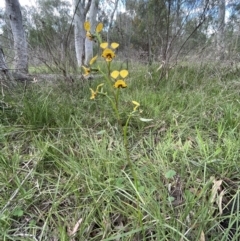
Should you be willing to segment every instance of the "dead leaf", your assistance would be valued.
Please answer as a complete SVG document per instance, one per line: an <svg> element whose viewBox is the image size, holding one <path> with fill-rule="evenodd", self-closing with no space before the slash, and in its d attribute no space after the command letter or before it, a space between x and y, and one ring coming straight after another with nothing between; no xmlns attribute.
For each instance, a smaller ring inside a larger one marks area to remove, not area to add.
<svg viewBox="0 0 240 241"><path fill-rule="evenodd" d="M212 203L216 201L216 197L218 193L218 191L221 191L221 188L222 180L215 180L214 178L213 182L212 193L210 202Z"/></svg>
<svg viewBox="0 0 240 241"><path fill-rule="evenodd" d="M219 197L217 201L218 206L219 210L219 214L222 215L223 214L223 210L222 206L223 196L225 195L226 191L224 190L223 189L219 195Z"/></svg>
<svg viewBox="0 0 240 241"><path fill-rule="evenodd" d="M175 175L177 176L173 179L175 179L175 183L171 186L170 187L170 196L174 198L173 202L172 200L172 205L174 206L178 206L182 204L184 202L182 192L183 194L182 187L182 183L181 179L179 175Z"/></svg>
<svg viewBox="0 0 240 241"><path fill-rule="evenodd" d="M78 230L81 223L82 223L83 219L81 218L80 218L75 225L72 231L69 229L68 232L69 237L70 236L74 236ZM71 239L71 241L74 241L74 239Z"/></svg>
<svg viewBox="0 0 240 241"><path fill-rule="evenodd" d="M205 235L203 231L202 230L200 237L201 238L197 241L205 241Z"/></svg>

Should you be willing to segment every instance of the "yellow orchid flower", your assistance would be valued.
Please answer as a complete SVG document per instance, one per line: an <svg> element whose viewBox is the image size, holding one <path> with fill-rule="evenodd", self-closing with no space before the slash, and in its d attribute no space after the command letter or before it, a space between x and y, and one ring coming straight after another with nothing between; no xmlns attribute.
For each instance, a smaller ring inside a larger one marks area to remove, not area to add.
<svg viewBox="0 0 240 241"><path fill-rule="evenodd" d="M95 99L99 91L99 88L103 86L105 84L101 83L103 84L99 84L96 89L96 91L95 91L91 88L90 87L91 95L90 99Z"/></svg>
<svg viewBox="0 0 240 241"><path fill-rule="evenodd" d="M117 43L113 43L112 42L111 47L112 48L111 50L109 47L108 49L108 43L107 42L101 43L100 46L103 50L104 49L102 54L102 58L103 56L107 62L112 61L112 60L115 56L115 54L113 50L112 49L117 49L116 48L120 45Z"/></svg>

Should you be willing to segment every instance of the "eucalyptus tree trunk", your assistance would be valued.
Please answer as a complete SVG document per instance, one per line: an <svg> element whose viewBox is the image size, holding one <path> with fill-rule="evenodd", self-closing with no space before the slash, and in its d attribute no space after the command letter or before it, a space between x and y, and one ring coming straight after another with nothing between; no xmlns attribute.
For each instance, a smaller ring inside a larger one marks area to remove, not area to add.
<svg viewBox="0 0 240 241"><path fill-rule="evenodd" d="M86 17L86 15L88 11L91 4L91 0L88 0L86 4L85 1L86 0L73 0L74 20L74 33L75 45L75 49L78 66L82 66L82 65L84 62L84 45L86 33L84 28L84 24Z"/></svg>
<svg viewBox="0 0 240 241"><path fill-rule="evenodd" d="M5 0L6 9L6 13L10 21L10 24L13 36L14 44L14 68L16 72L27 73L28 71L28 58L27 43L25 33L23 28L22 19L22 15L19 2L18 0Z"/></svg>
<svg viewBox="0 0 240 241"><path fill-rule="evenodd" d="M223 60L224 58L224 53L225 49L224 44L224 38L225 20L225 0L218 0L218 24L217 39L217 59L219 60Z"/></svg>
<svg viewBox="0 0 240 241"><path fill-rule="evenodd" d="M99 3L99 0L92 0L89 12L88 21L90 22L91 26L91 32L92 34L95 30L97 23L97 15ZM87 38L85 38L85 65L87 65L92 58L93 56L93 41L92 41Z"/></svg>

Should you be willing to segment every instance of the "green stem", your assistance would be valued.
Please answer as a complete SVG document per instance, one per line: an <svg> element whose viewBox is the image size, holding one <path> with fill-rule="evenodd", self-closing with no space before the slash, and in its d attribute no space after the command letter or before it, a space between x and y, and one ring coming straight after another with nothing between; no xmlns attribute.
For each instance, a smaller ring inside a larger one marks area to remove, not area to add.
<svg viewBox="0 0 240 241"><path fill-rule="evenodd" d="M136 188L137 192L139 191L139 185L137 175L135 169L134 171L134 166L130 158L130 155L128 147L128 139L127 135L128 131L128 126L133 113L135 112L133 111L129 116L126 122L126 123L123 128L123 136L124 146L126 154L128 164L130 167L131 172L134 180L134 184ZM140 208L140 199L138 193L137 195L137 198L138 214L142 226L142 214Z"/></svg>
<svg viewBox="0 0 240 241"><path fill-rule="evenodd" d="M117 90L116 97L115 102L116 100L116 108L118 109L119 95L120 91L119 87Z"/></svg>
<svg viewBox="0 0 240 241"><path fill-rule="evenodd" d="M96 33L96 36L99 43L99 46L102 42L101 35L98 33Z"/></svg>
<svg viewBox="0 0 240 241"><path fill-rule="evenodd" d="M115 113L117 121L118 121L119 124L120 120L120 117L118 109L116 105L116 103L113 103L115 102L111 99L113 98L110 98L107 94L101 93L106 96L110 102Z"/></svg>
<svg viewBox="0 0 240 241"><path fill-rule="evenodd" d="M115 104L113 102L111 98L107 95L106 95L110 101L112 105L114 110L115 110L117 119L118 121L118 123L120 123L120 119L118 107L119 92L119 88L116 93L113 88L113 83L112 83L110 78L111 78L109 73L108 76L103 72L99 69L99 71L104 77L106 81L107 82L110 89L114 98Z"/></svg>
<svg viewBox="0 0 240 241"><path fill-rule="evenodd" d="M108 72L108 76L110 80L110 75L111 67L110 69L111 63L110 61L107 62Z"/></svg>

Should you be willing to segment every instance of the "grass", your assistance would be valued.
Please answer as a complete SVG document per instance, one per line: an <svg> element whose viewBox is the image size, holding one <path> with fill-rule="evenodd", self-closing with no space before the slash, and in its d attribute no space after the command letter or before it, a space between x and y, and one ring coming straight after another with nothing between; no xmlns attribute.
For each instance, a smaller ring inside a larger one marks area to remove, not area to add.
<svg viewBox="0 0 240 241"><path fill-rule="evenodd" d="M221 71L216 67L186 65L171 70L168 79L158 80L159 72L153 70L150 74L144 66L131 65L128 88L122 91L124 101L121 108L123 119L132 109L131 100L139 101L141 105L142 117L154 120L146 123L136 118L131 121L128 134L130 156L137 174L138 188L136 188L130 168L127 164L121 133L116 124L107 100L101 97L95 101L89 100L90 94L89 87L95 88L102 80L98 78L84 84L75 83L71 86L61 83L46 85L39 83L29 85L24 93L21 86L11 95L6 94L0 105L0 240L86 240L97 241L119 240L123 241L152 240L222 240L239 240L240 232L232 234L238 225L239 215L239 135L240 127L239 100L240 86L237 81L238 73ZM223 181L218 190L214 191L213 181ZM218 203L224 207L223 216L219 214ZM212 199L214 193L219 198Z"/></svg>

